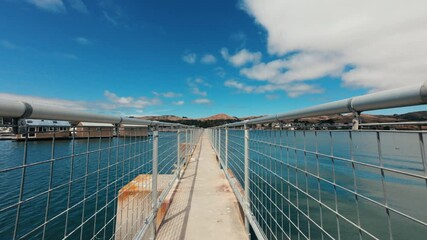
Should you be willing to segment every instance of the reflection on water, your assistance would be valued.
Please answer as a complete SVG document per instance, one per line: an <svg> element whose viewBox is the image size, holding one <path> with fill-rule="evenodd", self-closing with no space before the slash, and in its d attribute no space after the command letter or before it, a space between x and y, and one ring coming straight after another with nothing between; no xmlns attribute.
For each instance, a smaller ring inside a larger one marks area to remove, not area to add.
<svg viewBox="0 0 427 240"><path fill-rule="evenodd" d="M281 131L250 131L250 151L251 207L262 228L269 239L285 239L285 234L293 238L327 239L331 238L352 239L390 238L391 232L393 239L426 239L427 227L404 216L409 216L421 222L427 223L427 190L423 160L421 139L427 136L416 133L377 132ZM112 138L70 141L66 140L56 141L54 145L49 141L28 142L22 197L22 204L18 226L18 237L36 229L28 238L41 239L44 228L43 223L48 221L45 227L47 239L59 239L77 228L71 239L87 236L95 236L99 239L113 236L117 191L139 174L151 172L152 145L151 138L125 139ZM0 239L12 239L21 182L25 146L24 142L0 141ZM243 131L229 131L229 165L239 182L243 185ZM165 150L175 143L176 134L162 132L159 147L159 173L172 173L177 154ZM388 211L381 205L386 205L393 209ZM221 141L223 155L225 141ZM382 172L380 166L387 168ZM364 230L359 231L358 225Z"/></svg>
<svg viewBox="0 0 427 240"><path fill-rule="evenodd" d="M424 166L421 151L425 146L420 143L420 138L427 135L418 133L376 132L316 131L250 131L251 208L269 239L286 239L285 234L295 239L300 238L323 239L335 238L348 239L371 238L388 239L392 234L393 239L424 239L427 235L427 189ZM243 130L229 131L229 165L239 182L243 185ZM419 223L404 216L406 215L424 223ZM386 210L385 205L389 206L390 210ZM382 173L381 166L386 168Z"/></svg>
<svg viewBox="0 0 427 240"><path fill-rule="evenodd" d="M21 237L31 232L25 239L41 239L45 230L45 239L60 239L69 234L71 239L80 238L81 233L85 240L95 236L99 239L105 238L109 239L113 236L115 224L116 200L118 191L138 175L151 172L152 148L152 141L150 137L126 138L82 139L70 140L45 141L30 141L27 145L26 169L24 173L21 167L24 163L25 142L0 141L0 239L12 239L14 230L21 185L21 178L23 177L22 203L19 216L17 238ZM160 133L159 142L167 143L159 146L159 173L169 174L173 172L173 168L176 161L176 146L170 152L170 145L176 144L176 133Z"/></svg>

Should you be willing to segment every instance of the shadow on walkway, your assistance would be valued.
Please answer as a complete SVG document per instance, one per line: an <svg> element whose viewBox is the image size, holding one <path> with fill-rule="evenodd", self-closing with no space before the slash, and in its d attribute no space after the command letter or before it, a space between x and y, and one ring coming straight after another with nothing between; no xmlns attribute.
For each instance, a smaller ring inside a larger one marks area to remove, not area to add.
<svg viewBox="0 0 427 240"><path fill-rule="evenodd" d="M159 229L156 239L185 239L187 225L193 197L195 184L199 166L199 161L201 152L201 148L203 141L203 137L196 148L195 152L198 156L191 158L181 179L178 183L175 190L172 195L169 209Z"/></svg>

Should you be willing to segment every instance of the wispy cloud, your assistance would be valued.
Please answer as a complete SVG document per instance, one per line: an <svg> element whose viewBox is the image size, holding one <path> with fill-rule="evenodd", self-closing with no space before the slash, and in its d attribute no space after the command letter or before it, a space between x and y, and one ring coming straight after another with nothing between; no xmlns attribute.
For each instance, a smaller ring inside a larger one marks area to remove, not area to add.
<svg viewBox="0 0 427 240"><path fill-rule="evenodd" d="M282 91L286 92L289 97L296 97L307 94L316 94L321 93L325 90L317 86L302 83L286 84L275 84L253 85L249 85L239 81L233 80L235 79L231 79L224 82L224 86L236 89L240 92L245 93L257 93L255 94L268 93L278 91Z"/></svg>
<svg viewBox="0 0 427 240"><path fill-rule="evenodd" d="M159 105L162 103L160 99L156 98L152 98L142 97L135 98L130 96L128 97L120 97L116 94L107 90L105 92L104 90L104 95L110 102L114 104L113 106L116 108L121 107L131 108L135 108L139 109L144 108L148 106Z"/></svg>
<svg viewBox="0 0 427 240"><path fill-rule="evenodd" d="M58 58L63 59L74 60L78 59L78 56L72 53L54 51L56 52L44 52L30 46L26 46L18 45L13 42L6 40L0 40L0 47L7 49L16 51L20 51L37 55L37 56L48 57L58 59Z"/></svg>
<svg viewBox="0 0 427 240"><path fill-rule="evenodd" d="M68 5L73 9L81 13L88 14L89 12L87 7L83 1L81 0L67 0Z"/></svg>
<svg viewBox="0 0 427 240"><path fill-rule="evenodd" d="M205 79L200 78L196 78L194 81L195 83L206 87L212 87L212 85L204 80Z"/></svg>
<svg viewBox="0 0 427 240"><path fill-rule="evenodd" d="M104 0L99 2L99 6L104 17L110 24L116 27L123 27L129 29L133 28L132 27L133 23L130 19L126 11L118 4L117 5L117 1Z"/></svg>
<svg viewBox="0 0 427 240"><path fill-rule="evenodd" d="M192 103L197 104L211 104L212 102L212 101L206 98L199 98L201 99L196 99L192 101Z"/></svg>
<svg viewBox="0 0 427 240"><path fill-rule="evenodd" d="M185 101L181 100L180 101L172 102L172 104L177 106L181 106L185 104Z"/></svg>
<svg viewBox="0 0 427 240"><path fill-rule="evenodd" d="M19 47L15 44L7 40L0 40L0 44L3 48L10 49L16 49L21 48Z"/></svg>
<svg viewBox="0 0 427 240"><path fill-rule="evenodd" d="M184 55L183 54L182 59L183 61L190 64L195 64L197 60L197 55L194 53L189 53Z"/></svg>
<svg viewBox="0 0 427 240"><path fill-rule="evenodd" d="M79 44L82 45L88 45L93 44L91 43L93 42L88 39L84 37L77 37L73 39L75 40L74 41Z"/></svg>
<svg viewBox="0 0 427 240"><path fill-rule="evenodd" d="M211 87L211 85L201 78L197 78L195 79L189 79L187 80L187 84L189 87L192 94L201 96L205 97L208 95L207 91L202 90L201 87Z"/></svg>
<svg viewBox="0 0 427 240"><path fill-rule="evenodd" d="M78 59L78 56L74 54L70 53L67 53L57 52L53 54L55 55L54 56L62 58L71 60L75 60Z"/></svg>
<svg viewBox="0 0 427 240"><path fill-rule="evenodd" d="M234 33L230 35L230 39L238 43L240 43L240 48L244 48L246 44L247 40L247 38L246 34L240 31L235 33Z"/></svg>
<svg viewBox="0 0 427 240"><path fill-rule="evenodd" d="M106 20L112 24L112 25L117 26L118 26L118 23L116 19L111 16L105 11L103 11L103 14Z"/></svg>
<svg viewBox="0 0 427 240"><path fill-rule="evenodd" d="M216 57L210 54L204 54L206 55L202 56L201 61L201 63L206 64L212 64L216 63L217 60Z"/></svg>
<svg viewBox="0 0 427 240"><path fill-rule="evenodd" d="M27 0L27 2L35 6L40 9L51 12L55 13L59 13L67 11L66 10L64 3L62 0Z"/></svg>
<svg viewBox="0 0 427 240"><path fill-rule="evenodd" d="M206 91L202 91L197 87L193 87L192 89L192 93L196 95L205 96L207 96L207 92Z"/></svg>
<svg viewBox="0 0 427 240"><path fill-rule="evenodd" d="M224 78L226 75L227 74L224 68L220 67L216 67L214 70L217 75L222 78Z"/></svg>
<svg viewBox="0 0 427 240"><path fill-rule="evenodd" d="M165 98L173 98L182 97L182 94L181 93L177 93L169 91L170 92L165 92L161 93L157 92L153 92L154 95L157 96L161 96Z"/></svg>
<svg viewBox="0 0 427 240"><path fill-rule="evenodd" d="M220 52L223 58L228 61L234 66L237 67L242 66L248 63L255 63L259 62L262 56L261 52L251 52L246 49L243 49L236 53L237 54L231 55L229 54L228 49L224 48L222 48Z"/></svg>
<svg viewBox="0 0 427 240"><path fill-rule="evenodd" d="M266 99L269 100L276 100L280 98L280 96L276 94L269 94L265 95Z"/></svg>
<svg viewBox="0 0 427 240"><path fill-rule="evenodd" d="M234 88L241 91L242 92L247 93L251 93L256 92L254 86L249 86L241 82L239 82L235 80L228 80L224 82L224 86L232 88Z"/></svg>

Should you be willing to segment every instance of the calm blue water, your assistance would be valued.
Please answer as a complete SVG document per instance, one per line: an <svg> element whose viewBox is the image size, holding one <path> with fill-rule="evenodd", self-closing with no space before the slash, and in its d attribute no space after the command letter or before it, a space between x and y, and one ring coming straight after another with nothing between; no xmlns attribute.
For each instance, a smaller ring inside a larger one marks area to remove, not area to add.
<svg viewBox="0 0 427 240"><path fill-rule="evenodd" d="M355 163L354 170L351 163L310 153L304 153L303 149L327 155L348 159L352 158L357 162L380 166L379 157L379 148L381 152L383 167L424 176L425 172L421 156L421 146L418 133L403 133L381 132L378 145L376 132L353 132L351 140L348 132L335 132L319 131L316 136L314 131L289 131L250 131L250 151L251 207L261 226L269 239L285 239L283 232L296 239L304 239L303 235L312 239L322 239L322 232L318 226L323 226L324 230L334 238L349 239L359 239L359 230L350 223L357 225L360 220L360 226L379 239L390 239L389 222L393 239L427 239L427 227L406 218L390 210L390 220L385 209L369 201L372 200L382 204L387 203L389 207L427 223L427 185L425 180L384 170L384 186L383 186L381 170ZM243 186L243 131L229 131L229 165L237 179ZM365 198L359 196L356 203L355 195L350 191L356 191ZM349 221L347 221L332 211L336 210ZM366 233L362 233L362 238L371 239ZM314 199L326 204L321 207ZM336 184L343 187L333 187L334 177ZM323 239L329 239L324 232ZM224 147L222 147L222 156L224 156ZM316 176L325 179L319 181ZM317 222L317 226L312 221Z"/></svg>
<svg viewBox="0 0 427 240"><path fill-rule="evenodd" d="M30 141L27 145L27 157L24 177L22 197L23 204L20 209L17 237L19 238L36 229L24 239L41 239L44 228L45 217L48 222L45 226L46 239L60 239L78 229L68 237L74 239L79 239L81 233L84 239L91 239L94 235L98 239L109 238L113 235L115 224L116 201L117 193L121 188L138 175L151 172L152 146L152 139L145 137L133 138L92 139L75 140L74 145L72 140L57 140L53 148L52 141ZM23 170L18 167L23 165L25 142L0 141L0 178L0 239L12 239L17 213L17 203L19 199L19 192ZM161 133L159 141L159 173L172 173L176 158L176 146L176 137L176 133ZM49 161L53 156L56 161ZM74 151L74 157L71 156ZM65 227L67 221L67 230Z"/></svg>
<svg viewBox="0 0 427 240"><path fill-rule="evenodd" d="M374 132L353 133L351 142L348 132L318 132L316 136L313 132L273 131L251 131L251 195L252 209L269 239L284 239L284 232L296 239L304 234L314 239L322 239L322 231L305 216L308 216L334 238L349 239L359 239L359 232L354 226L331 211L335 209L349 221L357 225L360 218L360 225L375 237L382 239L390 239L388 228L390 222L393 239L426 239L427 228L395 213L390 211L390 220L385 209L367 200L370 199L385 204L384 188L386 192L388 206L427 223L427 186L424 180L388 171L384 171L384 187L380 170L358 164L353 168L352 163L295 150L302 149L354 160L363 163L379 166L379 147L384 167L420 175L424 174L418 133L380 133L380 145ZM27 164L38 164L26 167L23 188L23 199L18 225L18 238L36 229L27 239L41 239L46 215L49 222L46 226L46 239L59 239L76 229L69 239L79 239L81 233L85 240L94 236L98 239L109 238L113 235L115 224L116 198L118 190L139 174L151 172L152 145L151 138L131 139L106 139L76 140L74 146L71 140L57 140L52 152L52 141L30 141L27 146ZM22 168L16 168L23 164L25 143L21 142L0 141L0 209L0 239L12 239L17 209L22 172ZM159 143L159 173L171 173L176 159L176 147L176 135L172 133L161 133ZM243 184L243 136L241 131L230 131L229 164L238 180ZM323 180L318 182L317 175L324 179L336 184L352 191L356 191L366 198L359 197L357 203L353 194ZM319 200L327 206L321 206L307 195ZM363 238L370 239L367 234L362 233ZM56 160L50 163L52 153ZM49 208L46 207L50 196ZM69 156L74 150L74 157ZM50 195L45 192L51 189ZM324 234L324 240L329 238ZM84 220L83 227L79 227Z"/></svg>

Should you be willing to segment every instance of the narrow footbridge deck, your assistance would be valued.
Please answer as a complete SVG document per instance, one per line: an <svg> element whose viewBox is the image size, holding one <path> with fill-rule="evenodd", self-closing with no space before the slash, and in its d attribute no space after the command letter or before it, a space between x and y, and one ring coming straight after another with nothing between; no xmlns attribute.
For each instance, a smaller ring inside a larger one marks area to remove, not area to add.
<svg viewBox="0 0 427 240"><path fill-rule="evenodd" d="M247 239L244 226L239 214L238 204L236 199L223 172L221 171L214 152L208 140L207 132L205 131L181 179L178 184L163 222L158 231L156 239L161 240L186 239Z"/></svg>

